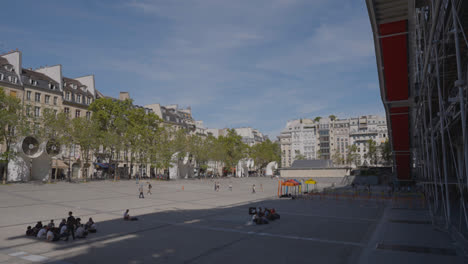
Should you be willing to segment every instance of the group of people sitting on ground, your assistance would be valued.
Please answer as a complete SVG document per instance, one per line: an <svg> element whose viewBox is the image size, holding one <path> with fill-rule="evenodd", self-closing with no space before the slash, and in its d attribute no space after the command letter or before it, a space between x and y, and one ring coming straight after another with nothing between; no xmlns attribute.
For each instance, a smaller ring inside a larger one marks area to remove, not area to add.
<svg viewBox="0 0 468 264"><path fill-rule="evenodd" d="M249 215L252 215L252 221L258 225L263 224L267 224L270 222L268 221L273 221L277 219L280 219L280 215L278 214L274 208L269 209L267 208L261 209L263 208L259 207L258 210L254 207L250 207L249 210Z"/></svg>
<svg viewBox="0 0 468 264"><path fill-rule="evenodd" d="M50 242L55 241L63 240L68 241L69 236L71 235L73 239L78 238L85 238L90 233L97 233L96 224L91 217L85 225L83 225L80 218L75 218L72 212L69 212L69 217L67 219L63 219L57 228L55 225L54 220L51 220L47 225L43 225L41 221L38 221L34 227L28 226L26 233L27 236L33 236L41 239L45 239Z"/></svg>

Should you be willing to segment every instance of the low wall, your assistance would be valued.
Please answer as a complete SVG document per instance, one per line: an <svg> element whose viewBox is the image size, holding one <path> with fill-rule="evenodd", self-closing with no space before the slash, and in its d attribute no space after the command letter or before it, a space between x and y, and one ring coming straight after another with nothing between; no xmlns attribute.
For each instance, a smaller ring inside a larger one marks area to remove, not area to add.
<svg viewBox="0 0 468 264"><path fill-rule="evenodd" d="M319 169L284 169L280 170L280 175L281 177L290 178L320 178L322 177L327 178L334 177L338 178L342 178L345 176L349 175L351 169L347 168L321 168Z"/></svg>

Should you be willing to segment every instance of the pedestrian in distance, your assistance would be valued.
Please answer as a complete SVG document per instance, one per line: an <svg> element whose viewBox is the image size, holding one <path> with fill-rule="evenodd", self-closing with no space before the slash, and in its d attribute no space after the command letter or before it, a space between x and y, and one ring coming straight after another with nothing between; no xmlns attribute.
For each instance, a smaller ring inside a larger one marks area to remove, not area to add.
<svg viewBox="0 0 468 264"><path fill-rule="evenodd" d="M144 198L144 196L143 191L144 193L143 185L140 185L139 188L139 198Z"/></svg>
<svg viewBox="0 0 468 264"><path fill-rule="evenodd" d="M256 193L255 186L255 184L253 184L252 187L252 193Z"/></svg>
<svg viewBox="0 0 468 264"><path fill-rule="evenodd" d="M139 184L139 175L138 171L135 175L136 183L137 184Z"/></svg>
<svg viewBox="0 0 468 264"><path fill-rule="evenodd" d="M152 186L150 182L148 182L148 189L147 194L153 194L151 192Z"/></svg>

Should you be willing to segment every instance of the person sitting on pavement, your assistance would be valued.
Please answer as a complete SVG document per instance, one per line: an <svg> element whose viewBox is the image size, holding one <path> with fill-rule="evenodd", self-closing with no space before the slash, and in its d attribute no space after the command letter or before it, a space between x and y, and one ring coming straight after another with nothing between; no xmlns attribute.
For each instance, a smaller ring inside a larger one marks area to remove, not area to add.
<svg viewBox="0 0 468 264"><path fill-rule="evenodd" d="M37 234L39 231L43 226L41 221L38 221L34 228L33 229L35 235L37 235Z"/></svg>
<svg viewBox="0 0 468 264"><path fill-rule="evenodd" d="M264 210L264 217L268 219L271 214L271 213L269 209L265 207Z"/></svg>
<svg viewBox="0 0 468 264"><path fill-rule="evenodd" d="M276 210L273 208L271 209L270 210L270 214L269 218L271 218L268 220L273 220L280 219L280 216L277 212L276 214Z"/></svg>
<svg viewBox="0 0 468 264"><path fill-rule="evenodd" d="M255 215L257 212L256 207L249 207L249 215Z"/></svg>
<svg viewBox="0 0 468 264"><path fill-rule="evenodd" d="M27 228L26 235L29 236L34 236L34 231L31 226L28 226Z"/></svg>
<svg viewBox="0 0 468 264"><path fill-rule="evenodd" d="M42 222L40 221L38 221L35 227L36 228L40 230L43 226Z"/></svg>
<svg viewBox="0 0 468 264"><path fill-rule="evenodd" d="M63 226L66 225L66 219L62 219L61 223L60 223L58 228L61 229L62 229Z"/></svg>
<svg viewBox="0 0 468 264"><path fill-rule="evenodd" d="M96 233L97 229L96 231L96 225L92 218L89 218L89 221L85 224L85 228L88 232L92 233Z"/></svg>
<svg viewBox="0 0 468 264"><path fill-rule="evenodd" d="M50 220L49 225L48 223L48 228L52 228L55 227L54 220Z"/></svg>
<svg viewBox="0 0 468 264"><path fill-rule="evenodd" d="M124 214L124 220L132 221L137 220L139 219L135 217L131 217L129 214L129 210L128 208Z"/></svg>
<svg viewBox="0 0 468 264"><path fill-rule="evenodd" d="M47 231L46 227L42 227L37 234L37 238L45 238L46 236Z"/></svg>
<svg viewBox="0 0 468 264"><path fill-rule="evenodd" d="M260 216L261 215L257 212L258 213L254 215L253 220L257 225L266 224L268 224L268 219L267 221L264 217Z"/></svg>
<svg viewBox="0 0 468 264"><path fill-rule="evenodd" d="M260 217L263 217L264 216L264 212L262 211L261 207L258 207L258 213Z"/></svg>
<svg viewBox="0 0 468 264"><path fill-rule="evenodd" d="M76 230L76 237L79 238L86 238L86 237L88 233L89 232L86 232L83 225L81 223L81 226L80 224Z"/></svg>
<svg viewBox="0 0 468 264"><path fill-rule="evenodd" d="M54 233L53 233L51 228L48 228L48 230L46 234L46 240L50 242L54 241Z"/></svg>
<svg viewBox="0 0 468 264"><path fill-rule="evenodd" d="M59 236L60 234L60 238L63 238L61 237L68 239L69 234L68 233L67 225L63 225L60 229Z"/></svg>
<svg viewBox="0 0 468 264"><path fill-rule="evenodd" d="M56 227L52 228L51 230L54 236L53 241L57 241L60 240L61 236L60 235L60 229Z"/></svg>

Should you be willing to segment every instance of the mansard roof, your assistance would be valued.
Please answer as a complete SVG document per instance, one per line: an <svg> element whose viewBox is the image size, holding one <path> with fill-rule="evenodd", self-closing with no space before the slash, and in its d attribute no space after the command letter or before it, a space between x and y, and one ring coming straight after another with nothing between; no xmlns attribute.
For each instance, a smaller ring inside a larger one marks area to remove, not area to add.
<svg viewBox="0 0 468 264"><path fill-rule="evenodd" d="M0 66L7 65L11 65L6 58L0 57Z"/></svg>
<svg viewBox="0 0 468 264"><path fill-rule="evenodd" d="M26 69L22 69L22 75L26 76L32 79L38 80L42 80L47 81L54 84L58 85L58 83L51 78L44 74L31 70Z"/></svg>

